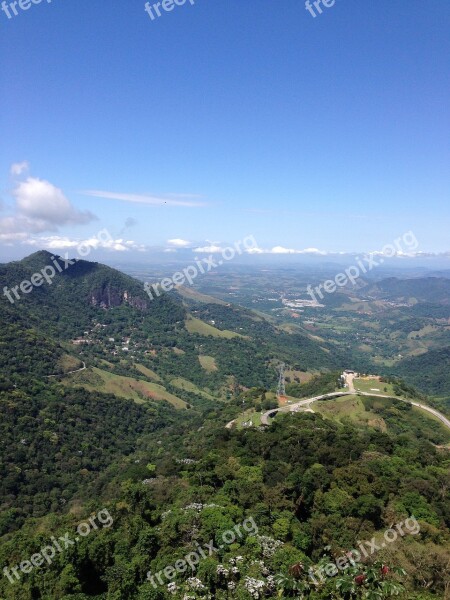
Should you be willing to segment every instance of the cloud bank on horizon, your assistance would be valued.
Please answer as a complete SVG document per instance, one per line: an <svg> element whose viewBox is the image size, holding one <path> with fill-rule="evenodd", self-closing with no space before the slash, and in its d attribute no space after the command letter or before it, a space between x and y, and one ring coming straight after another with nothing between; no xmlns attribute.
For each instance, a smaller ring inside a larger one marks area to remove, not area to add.
<svg viewBox="0 0 450 600"><path fill-rule="evenodd" d="M109 239L99 240L92 229L86 237L65 234L60 230L70 226L85 227L99 221L99 217L89 210L79 210L59 187L47 180L30 175L30 165L28 161L13 163L10 168L12 184L9 203L0 198L0 247L19 248L29 247L54 251L65 251L75 248L82 242L95 248L120 253L129 252L148 253L169 252L167 253L191 252L197 254L219 254L229 245L231 241L192 240L174 237L150 244L137 240L125 238L125 232L139 224L133 217L128 217L117 235L110 235ZM207 207L206 203L198 200L201 196L193 194L180 194L148 195L110 192L97 190L86 190L81 194L100 199L145 205L149 207L167 206L181 209ZM289 255L325 257L335 255L356 254L356 251L340 252L323 250L313 247L295 248L278 245L264 247L257 245L244 251L250 256L275 255L280 257ZM429 253L415 250L413 252L399 253L397 257L446 256L450 253ZM373 254L380 254L379 250L362 249Z"/></svg>

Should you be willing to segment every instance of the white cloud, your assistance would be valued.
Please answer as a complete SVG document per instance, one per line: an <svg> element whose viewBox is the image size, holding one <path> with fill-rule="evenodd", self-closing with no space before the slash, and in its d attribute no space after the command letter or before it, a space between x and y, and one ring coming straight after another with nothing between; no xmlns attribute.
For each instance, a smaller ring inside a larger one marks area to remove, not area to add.
<svg viewBox="0 0 450 600"><path fill-rule="evenodd" d="M306 254L310 254L327 255L327 253L326 251L322 251L316 248L308 248L302 251L301 252L301 253Z"/></svg>
<svg viewBox="0 0 450 600"><path fill-rule="evenodd" d="M249 254L263 254L267 252L258 247L253 247L248 249L245 251Z"/></svg>
<svg viewBox="0 0 450 600"><path fill-rule="evenodd" d="M273 247L271 251L269 251L269 253L276 254L296 254L298 253L296 250L290 249L280 246L275 246L277 247Z"/></svg>
<svg viewBox="0 0 450 600"><path fill-rule="evenodd" d="M25 172L29 170L29 165L28 161L22 161L24 162L16 163L12 164L10 168L10 174L14 176L19 176L24 172Z"/></svg>
<svg viewBox="0 0 450 600"><path fill-rule="evenodd" d="M327 253L319 250L315 248L309 248L302 250L293 249L289 248L286 248L282 246L276 246L269 250L265 250L261 253L276 254L307 254L326 255Z"/></svg>
<svg viewBox="0 0 450 600"><path fill-rule="evenodd" d="M2 244L9 245L13 245L18 242L24 242L28 239L28 234L24 233L0 233L0 243ZM0 231L1 229L1 224L0 226Z"/></svg>
<svg viewBox="0 0 450 600"><path fill-rule="evenodd" d="M194 249L194 252L201 253L209 253L207 254L221 253L226 248L224 247L213 244L212 244L208 246L199 247Z"/></svg>
<svg viewBox="0 0 450 600"><path fill-rule="evenodd" d="M89 246L95 250L102 249L119 252L124 252L132 250L139 251L145 251L146 247L131 240L125 240L121 238L115 239L104 235L101 231L99 234L86 239L73 239L66 236L43 236L30 238L23 242L29 245L52 250L64 250L76 248L81 245L85 246Z"/></svg>
<svg viewBox="0 0 450 600"><path fill-rule="evenodd" d="M289 254L308 254L325 255L328 253L315 248L309 248L302 250L293 249L280 246L275 246L271 249L266 249L258 247L252 247L245 250L246 253L255 255L268 254L276 254L280 255ZM194 252L211 254L223 252L226 246L218 242L211 242L207 240L208 245L198 247L193 249Z"/></svg>
<svg viewBox="0 0 450 600"><path fill-rule="evenodd" d="M285 255L292 254L301 255L308 254L312 254L324 256L329 253L320 250L316 248L308 248L301 250L291 248L287 248L283 246L279 245L273 247L270 249L266 249L258 247L253 247L246 250L247 253L256 255L267 254Z"/></svg>
<svg viewBox="0 0 450 600"><path fill-rule="evenodd" d="M205 206L205 203L194 200L200 196L189 194L169 194L160 196L111 192L99 190L85 190L79 193L81 193L85 195L100 198L109 199L141 204L156 206L161 206L165 205L169 206L190 207L198 207Z"/></svg>
<svg viewBox="0 0 450 600"><path fill-rule="evenodd" d="M50 249L68 249L77 247L81 243L78 241L72 240L66 237L54 236L47 236L45 237L35 237L27 239L25 243L28 245Z"/></svg>
<svg viewBox="0 0 450 600"><path fill-rule="evenodd" d="M25 217L49 224L52 228L57 225L76 224L85 224L95 219L91 212L81 212L76 210L65 196L62 190L47 181L32 177L28 177L24 182L20 182L14 190L13 194L16 199L16 203L19 214Z"/></svg>
<svg viewBox="0 0 450 600"><path fill-rule="evenodd" d="M192 245L189 241L177 238L173 239L170 239L166 242L172 246L179 248L187 248Z"/></svg>
<svg viewBox="0 0 450 600"><path fill-rule="evenodd" d="M82 212L76 209L66 197L61 189L45 180L29 176L25 179L17 182L12 192L15 203L10 213L0 218L0 241L6 243L10 240L22 240L34 234L48 232L57 232L60 226L85 224L97 219L90 211ZM13 175L18 176L29 168L28 162L12 164L10 171Z"/></svg>

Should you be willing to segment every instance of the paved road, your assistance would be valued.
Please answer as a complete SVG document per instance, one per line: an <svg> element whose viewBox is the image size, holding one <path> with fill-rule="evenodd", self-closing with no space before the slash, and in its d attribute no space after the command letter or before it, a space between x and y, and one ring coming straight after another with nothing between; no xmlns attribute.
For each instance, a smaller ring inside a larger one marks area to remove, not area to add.
<svg viewBox="0 0 450 600"><path fill-rule="evenodd" d="M355 395L355 393L350 391L343 392L335 392L301 400L299 402L279 408L266 411L261 417L261 425L269 425L268 419L279 412L296 412L301 408L309 405L314 402L331 398L349 395ZM424 404L387 395L369 393L365 392L356 392L356 395L362 396L377 397L388 399L395 399L404 401L432 414L438 418L446 427L450 429L450 420L438 411L435 409ZM233 420L226 425L226 428L232 428L236 420Z"/></svg>
<svg viewBox="0 0 450 600"><path fill-rule="evenodd" d="M436 416L446 427L450 429L450 420L434 408L420 403L392 396L367 392L361 392L355 391L354 384L355 375L351 373L345 375L345 380L349 389L343 392L337 392L321 395L307 399L300 400L300 401L290 405L286 405L282 407L266 411L261 417L261 424L269 426L269 418L274 416L277 412L295 412L303 407L308 406L314 402L331 398L349 395L354 395L376 397L401 400L409 403ZM226 428L231 429L236 422L236 419L227 423Z"/></svg>
<svg viewBox="0 0 450 600"><path fill-rule="evenodd" d="M305 399L290 405L286 405L280 408L267 411L261 416L261 425L269 425L268 421L269 417L273 416L276 412L296 412L300 408L308 405L316 401L322 400L330 398L343 396L353 394L346 390L345 392L336 392L328 394L322 395L307 399Z"/></svg>
<svg viewBox="0 0 450 600"><path fill-rule="evenodd" d="M345 376L345 380L348 386L348 388L349 392L353 392L354 394L355 390L354 384L355 374L353 373L346 373Z"/></svg>
<svg viewBox="0 0 450 600"><path fill-rule="evenodd" d="M407 402L432 414L438 418L442 423L450 429L450 420L441 413L435 409L429 406L416 402L408 400L405 400L401 398L395 398ZM379 397L384 398L393 398L395 397L385 395L368 393L366 392L357 392L358 395L371 396Z"/></svg>

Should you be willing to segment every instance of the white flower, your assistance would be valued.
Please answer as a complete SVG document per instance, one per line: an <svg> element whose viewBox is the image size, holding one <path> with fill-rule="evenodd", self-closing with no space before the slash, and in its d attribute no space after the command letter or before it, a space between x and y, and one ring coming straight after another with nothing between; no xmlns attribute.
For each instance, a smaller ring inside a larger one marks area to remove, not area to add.
<svg viewBox="0 0 450 600"><path fill-rule="evenodd" d="M216 568L216 573L225 577L228 577L230 571L221 564L218 564Z"/></svg>
<svg viewBox="0 0 450 600"><path fill-rule="evenodd" d="M267 558L272 556L278 548L284 545L282 541L271 538L267 536L256 536L261 546L262 550L263 556Z"/></svg>
<svg viewBox="0 0 450 600"><path fill-rule="evenodd" d="M244 585L246 589L252 597L256 600L260 598L262 593L265 586L265 582L261 580L257 580L257 579L246 576L244 581Z"/></svg>
<svg viewBox="0 0 450 600"><path fill-rule="evenodd" d="M188 579L187 578L187 582L188 586L195 590L203 590L206 588L205 587L201 581L201 580L195 577L193 577Z"/></svg>
<svg viewBox="0 0 450 600"><path fill-rule="evenodd" d="M203 509L208 508L223 508L218 505L214 504L213 504L212 504L190 503L192 504L185 506L182 510L186 511L189 510L195 510L200 513Z"/></svg>

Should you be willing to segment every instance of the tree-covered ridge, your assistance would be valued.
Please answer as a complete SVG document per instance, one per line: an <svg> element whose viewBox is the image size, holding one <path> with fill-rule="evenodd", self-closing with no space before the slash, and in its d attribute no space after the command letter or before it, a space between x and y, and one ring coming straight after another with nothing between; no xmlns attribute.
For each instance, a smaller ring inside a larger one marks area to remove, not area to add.
<svg viewBox="0 0 450 600"><path fill-rule="evenodd" d="M27 386L22 385L0 392L0 412L2 416L0 427L1 452L0 475L2 483L0 498L2 510L0 520L0 534L16 529L30 516L42 516L48 513L64 510L65 504L81 493L86 497L98 493L102 475L114 461L120 461L135 452L141 437L171 424L173 420L173 410L168 405L159 403L148 404L144 407L109 395L86 392L82 390L62 388L56 385L34 382Z"/></svg>
<svg viewBox="0 0 450 600"><path fill-rule="evenodd" d="M448 278L413 276L405 271L405 279L392 277L374 281L373 276L361 279L358 286L343 287L336 294L325 294L321 307L304 306L304 300L309 297L305 291L314 279L325 281L329 278L333 279L335 266L327 265L319 279L319 271L303 266L287 269L258 270L253 268L233 268L218 277L199 280L195 285L200 294L213 294L225 301L231 299L251 311L258 310L258 315L265 314L270 323L290 332L306 333L328 353L329 362L334 361L339 368L351 367L358 372L402 376L419 388L421 374L420 363L417 373L402 371L402 361L426 352L447 348L450 343L450 330L448 326L450 311ZM450 388L436 368L429 374L425 373L423 392L437 394L444 398L449 396ZM203 297L204 304L211 303ZM284 356L284 362L292 362Z"/></svg>
<svg viewBox="0 0 450 600"><path fill-rule="evenodd" d="M342 386L341 373L336 371L325 373L314 377L309 381L303 384L295 383L288 383L286 386L286 390L287 394L295 397L302 398L313 397L319 394L324 394L334 392L336 388Z"/></svg>
<svg viewBox="0 0 450 600"><path fill-rule="evenodd" d="M365 292L370 296L400 300L406 300L414 298L423 302L446 304L450 304L450 279L443 277L428 277L401 279L394 277L390 277L371 285Z"/></svg>
<svg viewBox="0 0 450 600"><path fill-rule="evenodd" d="M167 313L177 313L176 306L167 295L151 303L141 283L133 278L107 266L78 259L74 264L66 265L66 261L47 252L40 251L20 261L0 266L0 287L6 286L10 289L18 285L24 280L30 280L33 274L41 272L48 266L56 271L54 277L37 287L33 287L30 294L19 293L21 297L18 301L12 296L15 301L14 305L10 304L5 296L1 297L2 302L36 320L37 324L46 323L49 331L55 336L67 339L79 334L92 323L93 318L99 317L105 308L127 306L131 319L142 310L150 314L157 313L156 321L163 321ZM55 262L60 265L61 273L55 266Z"/></svg>
<svg viewBox="0 0 450 600"><path fill-rule="evenodd" d="M69 343L63 350L93 366L101 366L98 361L104 360L113 365L114 372L121 375L137 362L154 371L164 380L164 385L169 387L174 376L182 377L210 393L226 398L232 393L233 387L274 386L276 381L274 361L285 360L303 370L337 367L343 361L337 353L325 348L304 333L289 334L248 310L230 306L190 303L191 310L206 322L216 319L219 329L228 327L242 336L231 340L187 331L185 324L189 313L182 299L176 294L164 294L150 301L140 282L108 267L80 260L64 269L65 261L46 252L38 252L23 260L0 266L0 286L11 288L57 261L64 270L56 274L51 283L35 287L12 305L3 297L3 310L0 320L5 325L0 332L2 348L1 363L8 373L44 376L65 373L60 361L63 351L60 344ZM199 362L202 355L210 356L217 364L214 372L205 370ZM18 343L22 337L27 345L23 361L17 360L21 353ZM70 343L75 339L80 343L76 348ZM185 400L195 402L195 396ZM28 329L26 335L20 328Z"/></svg>
<svg viewBox="0 0 450 600"><path fill-rule="evenodd" d="M345 362L345 358L334 348L330 353L330 345L326 343L322 345L311 339L306 332L288 333L252 311L241 307L214 303L192 303L191 311L197 317L207 322L214 322L214 326L223 330L231 330L254 340L257 346L266 348L276 354L279 359L292 363L295 367L303 370L333 368Z"/></svg>
<svg viewBox="0 0 450 600"><path fill-rule="evenodd" d="M0 588L4 598L26 600L33 598L144 600L170 598L236 598L244 600L267 597L297 597L296 586L311 583L306 569L321 563L324 554L332 561L354 547L357 540L367 540L414 514L420 525L420 533L402 538L341 577L343 588L338 591L339 578L330 577L304 594L314 600L362 598L364 590L376 589L376 583L371 584L369 564L390 565L385 575L373 575L385 591L396 581L407 588L401 599L444 598L449 556L445 548L449 541L448 459L425 440L419 441L406 433L398 438L373 430L359 430L350 426L340 427L315 415L288 415L266 430L229 431L216 426L212 417L200 432L187 429L181 422L172 426L170 436L161 431L153 434L157 443L141 454L141 463L151 462L150 476L143 482L140 470L112 471L115 495L88 501L76 517L54 518L36 533L36 522L29 521L21 530L3 539L0 551L0 562L11 566L32 553L56 532L73 531L77 521L105 504L115 519L112 528L96 532L57 557L51 566L36 570L14 587L3 577ZM212 542L217 551L200 561L197 570L177 574L170 588L168 579L155 587L147 578L147 573L156 574L198 547ZM259 529L223 545L223 533L251 517ZM362 588L354 580L364 572L368 579ZM405 568L407 575L396 575L391 569ZM262 594L255 596L250 581ZM392 598L384 592L375 598ZM356 591L345 592L346 586Z"/></svg>
<svg viewBox="0 0 450 600"><path fill-rule="evenodd" d="M36 328L36 321L23 312L9 306L3 306L0 315L0 380L5 379L10 382L20 378L27 378L33 375L43 377L55 372L55 366L63 354L63 350L57 342L53 340L40 328Z"/></svg>
<svg viewBox="0 0 450 600"><path fill-rule="evenodd" d="M430 350L418 356L407 358L401 361L396 368L396 372L406 378L425 393L441 396L447 396L450 388L450 347L440 349Z"/></svg>

